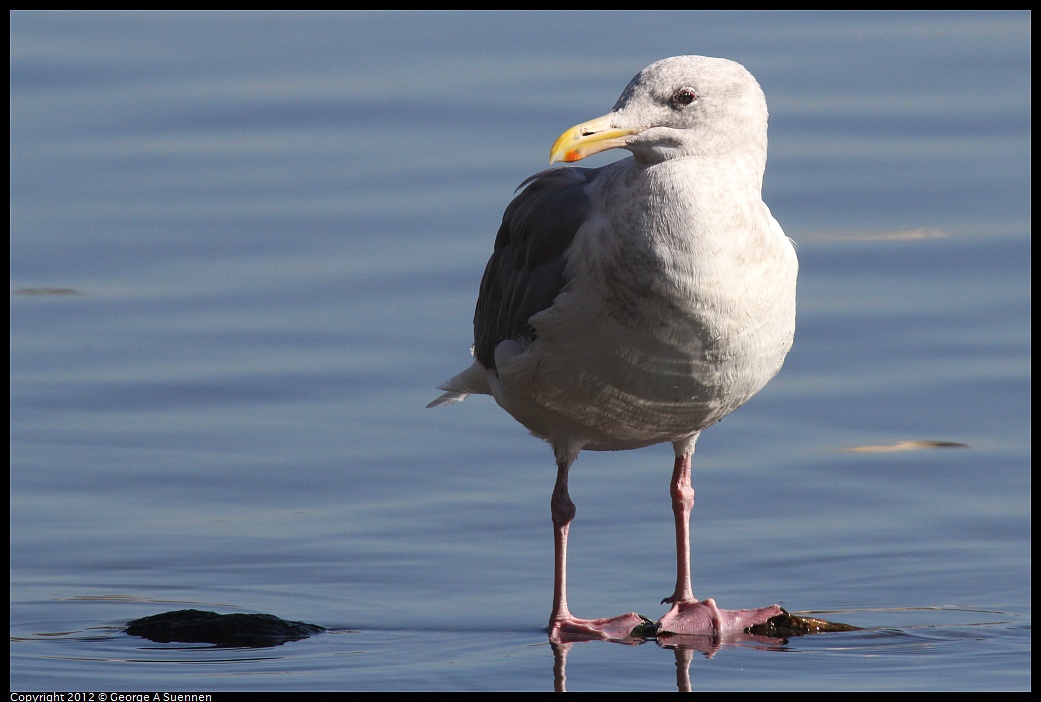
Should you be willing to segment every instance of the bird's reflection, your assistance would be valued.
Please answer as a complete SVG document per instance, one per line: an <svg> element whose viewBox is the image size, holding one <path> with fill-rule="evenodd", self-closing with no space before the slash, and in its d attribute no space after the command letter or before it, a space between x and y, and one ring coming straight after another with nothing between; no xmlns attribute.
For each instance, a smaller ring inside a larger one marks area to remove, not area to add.
<svg viewBox="0 0 1041 702"><path fill-rule="evenodd" d="M576 636L565 639L554 637L550 642L554 655L554 689L559 692L566 691L566 664L569 651L576 644L597 641L633 646L654 641L660 648L673 650L675 658L677 691L691 691L690 666L695 652L701 653L706 658L712 659L723 646L735 644L767 649L784 650L790 637L829 632L855 631L858 627L841 623L792 614L782 609L782 614L775 617L765 624L740 632L730 632L724 636L655 634L653 623L646 627L638 627L627 637L607 639L589 636L583 638Z"/></svg>
<svg viewBox="0 0 1041 702"><path fill-rule="evenodd" d="M672 635L652 639L632 638L611 640L608 642L626 645L637 645L653 641L663 648L672 650L675 657L677 691L688 692L692 690L690 675L690 664L696 651L710 659L726 644L742 643L774 648L781 648L787 643L787 639L770 636L745 633L722 638L704 635ZM558 692L566 692L566 664L569 651L579 641L550 642L554 655L554 689Z"/></svg>

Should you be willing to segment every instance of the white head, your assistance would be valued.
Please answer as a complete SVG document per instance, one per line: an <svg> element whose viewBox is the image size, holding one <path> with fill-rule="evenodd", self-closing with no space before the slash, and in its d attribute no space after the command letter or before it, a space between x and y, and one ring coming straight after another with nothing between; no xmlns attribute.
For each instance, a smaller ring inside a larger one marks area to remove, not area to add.
<svg viewBox="0 0 1041 702"><path fill-rule="evenodd" d="M550 162L561 160L571 162L610 148L624 148L632 152L639 163L651 163L692 156L729 156L740 153L759 158L765 163L768 114L764 95L755 78L740 64L726 59L697 56L677 56L655 62L636 75L622 93L611 112L599 118L577 125L563 134L554 145Z"/></svg>

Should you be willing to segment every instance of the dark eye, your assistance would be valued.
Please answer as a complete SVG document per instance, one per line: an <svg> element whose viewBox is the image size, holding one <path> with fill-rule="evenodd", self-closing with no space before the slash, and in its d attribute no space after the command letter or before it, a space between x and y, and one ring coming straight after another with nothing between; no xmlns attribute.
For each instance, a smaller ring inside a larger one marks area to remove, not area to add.
<svg viewBox="0 0 1041 702"><path fill-rule="evenodd" d="M683 87L675 92L670 101L673 106L678 108L687 106L694 102L698 97L693 88L687 87Z"/></svg>

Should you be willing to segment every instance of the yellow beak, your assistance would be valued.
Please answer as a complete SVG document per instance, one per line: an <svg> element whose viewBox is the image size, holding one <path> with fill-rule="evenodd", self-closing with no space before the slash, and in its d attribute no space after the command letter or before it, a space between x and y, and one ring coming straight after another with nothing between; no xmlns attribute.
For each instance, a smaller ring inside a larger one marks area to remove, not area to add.
<svg viewBox="0 0 1041 702"><path fill-rule="evenodd" d="M571 163L602 151L625 146L626 142L625 137L641 131L637 129L619 129L611 127L610 121L614 114L608 114L577 125L564 132L551 147L550 164L560 161Z"/></svg>

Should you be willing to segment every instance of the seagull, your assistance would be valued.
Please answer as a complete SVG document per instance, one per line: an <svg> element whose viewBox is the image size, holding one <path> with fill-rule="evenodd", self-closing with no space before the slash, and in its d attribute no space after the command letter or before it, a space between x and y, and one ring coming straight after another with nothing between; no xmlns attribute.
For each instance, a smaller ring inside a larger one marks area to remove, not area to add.
<svg viewBox="0 0 1041 702"><path fill-rule="evenodd" d="M548 630L552 641L622 640L648 621L636 613L586 620L570 614L566 590L567 541L576 508L568 493L568 473L581 450L618 451L671 442L675 455L670 490L675 521L677 576L668 611L656 624L655 632L727 637L782 613L779 606L724 611L710 598L696 599L691 585L689 516L694 502L690 463L699 434L753 397L780 369L794 339L797 262L795 249L761 198L767 151L767 107L761 86L743 66L727 59L680 55L655 62L636 75L608 114L567 129L551 146L550 163L571 163L609 149L627 149L632 155L599 168L557 167L530 176L506 209L480 287L474 320L473 364L438 387L446 392L429 404L430 408L460 401L473 394L488 395L534 435L552 445L557 469L551 504L555 551L554 595Z"/></svg>

